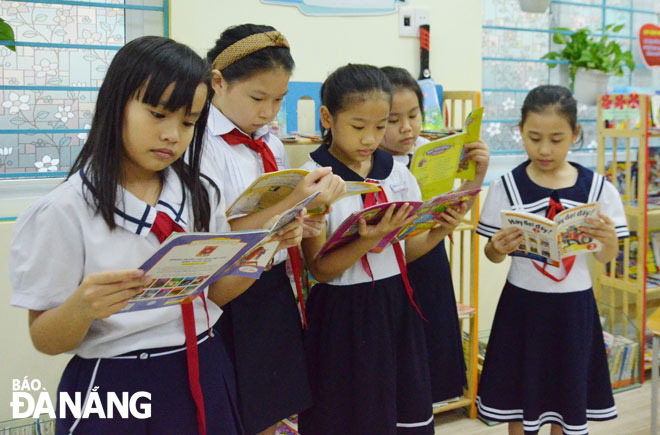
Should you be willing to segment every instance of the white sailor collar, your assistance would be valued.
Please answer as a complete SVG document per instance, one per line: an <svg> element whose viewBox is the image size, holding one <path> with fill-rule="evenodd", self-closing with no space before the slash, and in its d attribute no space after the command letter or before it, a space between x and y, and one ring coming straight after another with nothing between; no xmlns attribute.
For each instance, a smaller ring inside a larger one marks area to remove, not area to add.
<svg viewBox="0 0 660 435"><path fill-rule="evenodd" d="M114 216L116 225L145 238L149 233L159 211L168 215L172 220L186 231L190 231L186 221L189 215L188 204L186 193L178 176L171 168L165 168L162 191L155 207L141 200L122 187L118 185ZM70 178L70 182L81 185L82 193L88 203L93 206L90 189L94 189L82 170Z"/></svg>
<svg viewBox="0 0 660 435"><path fill-rule="evenodd" d="M220 136L228 133L235 129L240 131L248 136L250 136L254 139L263 138L265 141L270 131L268 124L260 128L251 135L246 133L237 126L222 113L218 108L211 104L207 125L207 128L212 136Z"/></svg>

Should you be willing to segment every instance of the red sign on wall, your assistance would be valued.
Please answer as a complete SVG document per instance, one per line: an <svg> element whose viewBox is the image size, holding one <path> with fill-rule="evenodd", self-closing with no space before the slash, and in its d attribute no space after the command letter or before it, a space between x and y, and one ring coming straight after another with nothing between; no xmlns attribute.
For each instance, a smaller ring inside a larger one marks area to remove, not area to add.
<svg viewBox="0 0 660 435"><path fill-rule="evenodd" d="M648 23L643 25L640 29L638 41L641 54L645 64L649 67L656 66L660 66L660 26Z"/></svg>

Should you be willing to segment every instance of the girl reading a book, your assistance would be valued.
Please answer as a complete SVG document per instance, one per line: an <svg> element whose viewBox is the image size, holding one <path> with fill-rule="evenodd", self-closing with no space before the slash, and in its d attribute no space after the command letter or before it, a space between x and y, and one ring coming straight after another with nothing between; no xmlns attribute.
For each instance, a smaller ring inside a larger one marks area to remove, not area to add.
<svg viewBox="0 0 660 435"><path fill-rule="evenodd" d="M551 423L551 434L587 434L587 420L608 420L616 417L600 321L592 290L586 255L564 258L558 268L523 257L512 257L508 277L500 298L492 328L480 383L477 404L480 415L489 420L509 422L509 434L537 433L543 424ZM483 207L477 232L490 239L485 247L485 255L495 263L501 262L524 241L518 228L502 229L501 210L515 210L538 214L552 219L559 211L585 204L599 202L601 211L598 219L589 219L581 231L603 243L602 250L593 254L597 261L608 262L616 256L619 238L629 237L622 203L616 188L601 175L567 160L567 152L580 136L576 103L569 90L564 87L545 85L533 89L524 100L519 127L528 160L492 183Z"/></svg>
<svg viewBox="0 0 660 435"><path fill-rule="evenodd" d="M443 240L427 254L408 264L408 272L409 278L418 298L420 309L427 321L423 323L427 345L433 402L437 403L462 395L464 387L467 383L462 334L460 328L450 268ZM406 69L395 67L382 67L382 71L386 74L393 88L392 103L386 130L380 148L392 154L394 159L409 167L416 146L426 144L428 140L420 135L424 110L422 90L417 82ZM465 144L466 158L476 161L476 175L474 180L465 181L457 190L467 190L480 188L488 168L489 156L489 147L482 141ZM447 228L453 230L474 201L470 201L459 210L451 209L439 216Z"/></svg>
<svg viewBox="0 0 660 435"><path fill-rule="evenodd" d="M276 116L288 89L288 84L294 65L287 40L281 33L269 26L246 24L226 29L206 56L212 65L212 86L214 91L204 143L203 173L217 176L220 189L229 205L255 180L265 173L290 168L283 144L276 136L270 133L268 125ZM272 268L244 293L223 308L221 331L236 370L240 412L247 434L274 433L276 422L311 406L311 397L303 347L301 320L286 269L286 251L275 256ZM309 207L315 207L329 202L344 191L344 184L340 177L333 175L330 168L319 168L301 180L291 194L275 205L255 213L230 220L233 230L259 228L267 221L316 191L323 191ZM325 217L305 218L305 235L317 235ZM294 275L298 275L301 263L299 251L292 248L290 255Z"/></svg>
<svg viewBox="0 0 660 435"><path fill-rule="evenodd" d="M225 290L246 289L254 280L231 276L218 280L191 302L151 310L117 313L152 280L136 268L157 251L160 243L173 231L227 232L231 230L224 213L225 203L212 179L199 176L201 142L209 106L210 76L206 62L190 48L167 38L149 36L130 41L113 58L99 93L90 133L65 182L23 212L16 223L11 245L10 276L14 291L10 304L28 309L31 339L38 351L54 355L66 352L74 354L62 376L58 391L94 404L94 409L111 407L109 395L148 393L149 399L136 405L143 410L149 406L150 418L122 417L107 418L95 411L78 418L70 412L58 418L56 432L105 434L188 433L196 428L200 434L243 434L236 410L236 396L233 369L221 339L210 329L222 314L217 302L226 299ZM302 233L300 222L292 224L279 236L284 247L299 243ZM183 154L189 148L189 158L184 161ZM98 395L95 402L89 395Z"/></svg>
<svg viewBox="0 0 660 435"><path fill-rule="evenodd" d="M385 133L391 102L391 85L383 72L374 66L349 64L334 71L325 81L321 90L321 117L323 145L309 155L313 159L302 167L307 170L328 166L346 181L372 181L380 186L379 192L345 198L335 203L319 236L303 240L303 250L312 274L320 283L311 290L307 306L309 329L305 340L314 405L299 416L300 433L309 434L393 434L401 432L420 434L433 433L432 402L422 315L417 307L413 290L406 277L406 263L424 254L443 239L449 230L442 226L400 243L387 245L380 253L369 252L387 235L412 221L410 204L406 203L397 209L392 204L378 224L367 225L364 219L358 221L359 238L321 255L317 254L330 236L349 215L371 205L393 201L420 201L421 193L415 179L405 166L393 160L392 156L378 148Z"/></svg>

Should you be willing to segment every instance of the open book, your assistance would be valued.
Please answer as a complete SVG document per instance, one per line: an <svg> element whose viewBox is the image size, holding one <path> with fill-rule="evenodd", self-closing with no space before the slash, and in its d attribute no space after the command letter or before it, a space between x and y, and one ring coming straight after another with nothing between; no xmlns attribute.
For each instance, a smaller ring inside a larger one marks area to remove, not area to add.
<svg viewBox="0 0 660 435"><path fill-rule="evenodd" d="M463 144L479 141L481 122L483 115L483 106L475 110L467 116L463 132L430 142L417 147L411 161L410 169L420 185L423 199L428 199L452 190L454 179L459 178L470 180L475 178L476 162L465 160Z"/></svg>
<svg viewBox="0 0 660 435"><path fill-rule="evenodd" d="M229 275L236 275L257 279L267 266L280 243L271 239L278 231L291 222L300 214L303 208L320 193L316 192L287 211L269 228L258 230L236 231L221 233L174 233L162 243L158 251L142 264L139 268L152 278L151 283L137 295L130 299L128 305L119 312L129 312L150 309L179 304L195 297L218 278Z"/></svg>
<svg viewBox="0 0 660 435"><path fill-rule="evenodd" d="M298 182L304 178L310 172L300 169L289 169L264 174L252 183L234 202L227 211L227 216L245 215L260 211L269 207L279 202L289 195L294 189ZM364 194L378 191L378 186L372 183L350 181L346 183L346 193L334 201L335 202L348 196L359 194ZM324 209L317 209L315 210L308 210L308 214L322 213Z"/></svg>
<svg viewBox="0 0 660 435"><path fill-rule="evenodd" d="M353 213L346 218L326 242L317 255L321 255L346 244L358 238L358 223L361 218L365 219L367 225L374 225L378 223L391 205L395 203L395 211L407 203L413 206L412 214L416 216L415 220L409 225L395 230L381 239L371 252L380 252L391 243L415 236L438 225L434 218L449 207L458 208L465 202L476 196L481 189L475 189L470 191L454 192L440 195L425 202L417 201L397 201L378 204Z"/></svg>
<svg viewBox="0 0 660 435"><path fill-rule="evenodd" d="M513 227L521 228L524 238L518 249L509 255L526 257L558 267L562 258L578 254L600 251L602 247L601 242L587 235L578 228L588 226L584 218L598 219L599 203L590 203L563 211L555 216L553 220L531 213L502 210L501 215L503 229Z"/></svg>

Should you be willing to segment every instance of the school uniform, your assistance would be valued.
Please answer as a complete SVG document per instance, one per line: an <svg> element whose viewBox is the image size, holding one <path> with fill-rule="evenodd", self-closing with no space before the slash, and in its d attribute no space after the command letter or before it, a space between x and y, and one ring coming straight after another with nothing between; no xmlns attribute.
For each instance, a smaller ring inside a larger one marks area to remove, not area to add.
<svg viewBox="0 0 660 435"><path fill-rule="evenodd" d="M96 272L137 268L157 250L160 243L152 228L156 219L161 213L185 231L191 230L194 219L190 198L173 170L165 169L162 192L156 206L150 206L119 186L114 217L117 227L111 231L100 214L96 214L87 176L81 170L28 208L17 220L11 242L10 277L14 291L10 305L38 311L45 311L59 306L76 291L85 276ZM57 391L82 394L83 403L95 386L104 404L107 392L116 392L117 396L143 391L151 394L151 419L115 418L100 420L95 412L88 418L76 419L69 413L57 422L57 433L88 433L101 434L132 433L187 433L198 428L195 405L189 384L182 308L177 305L150 310L115 314L105 319L95 319L81 343L69 352L74 355L63 374ZM237 410L233 369L222 342L208 327L216 323L223 311L210 300L206 300L206 311L200 297L192 302L194 313L194 330L198 336L199 368L205 413L220 417L206 420L207 433L233 434L242 433ZM210 232L230 231L224 212L224 203L211 186L206 182L211 207Z"/></svg>
<svg viewBox="0 0 660 435"><path fill-rule="evenodd" d="M425 332L433 402L435 403L462 395L464 387L467 383L465 362L463 350L462 337L458 316L450 266L443 240L425 255L408 264L408 274L419 302L420 309L428 321L423 323ZM413 152L402 156L393 156L394 159L409 167L412 160ZM426 138L419 136L415 145L419 146L429 142Z"/></svg>
<svg viewBox="0 0 660 435"><path fill-rule="evenodd" d="M220 328L229 354L234 363L238 388L239 408L246 432L250 434L261 432L280 420L311 406L311 394L304 355L301 320L292 288L286 272L286 251L279 251L274 258L272 269L263 273L259 279L249 289L225 306ZM264 173L264 157L246 145L239 143L230 146L226 135L239 129L218 109L211 105L204 142L202 172L219 179L219 186L227 205L231 205L250 184ZM265 142L273 155L278 169L287 169L289 165L283 145L277 137L269 133L267 125L251 136Z"/></svg>
<svg viewBox="0 0 660 435"><path fill-rule="evenodd" d="M478 411L483 418L495 421L522 421L527 432L534 433L545 423L561 424L564 433L572 435L588 433L587 420L605 420L615 418L617 414L612 395L608 367L599 317L585 255L578 255L569 274L563 262L559 267L548 266L544 272L562 280L557 282L539 271L529 258L512 257L507 281L499 301L489 341L477 399ZM551 198L566 209L593 202L599 202L601 211L614 221L618 238L629 237L623 206L618 191L603 176L572 162L579 173L574 186L553 190L536 185L526 173L528 160L492 183L482 210L477 232L490 238L501 228L500 210L516 210L545 215L548 210Z"/></svg>
<svg viewBox="0 0 660 435"><path fill-rule="evenodd" d="M308 329L305 340L314 404L312 408L299 415L299 432L310 435L321 434L433 434L433 416L423 321L405 287L394 248L390 245L380 253L366 253L371 277L360 260L337 277L313 287L307 302ZM403 165L396 163L388 153L377 149L373 156L373 164L368 179L378 181L389 201L421 200L421 193L413 176ZM331 155L324 145L309 155L312 160L304 165L303 169L312 170L318 167L329 166L346 181L364 181L364 179ZM365 207L362 196L350 196L335 203L327 217L327 235L332 234L349 214Z"/></svg>

